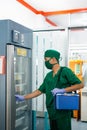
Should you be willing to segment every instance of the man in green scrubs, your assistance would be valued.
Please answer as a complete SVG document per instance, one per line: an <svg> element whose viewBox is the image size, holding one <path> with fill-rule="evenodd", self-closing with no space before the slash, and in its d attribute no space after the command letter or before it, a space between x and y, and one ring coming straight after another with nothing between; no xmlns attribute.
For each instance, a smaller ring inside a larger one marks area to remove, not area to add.
<svg viewBox="0 0 87 130"><path fill-rule="evenodd" d="M58 51L54 50L47 50L44 55L45 65L48 69L52 69L51 70L46 76L43 82L39 88L33 92L25 96L17 95L16 96L16 100L21 101L33 98L38 96L44 93L46 96L46 107L49 115L50 125L50 130L71 130L71 111L69 110L56 110L54 107L54 97L56 93L58 93L63 94L63 93L75 91L80 89L83 88L83 84L82 83L78 78L72 71L72 70L67 67L63 67L59 65L60 53Z"/></svg>

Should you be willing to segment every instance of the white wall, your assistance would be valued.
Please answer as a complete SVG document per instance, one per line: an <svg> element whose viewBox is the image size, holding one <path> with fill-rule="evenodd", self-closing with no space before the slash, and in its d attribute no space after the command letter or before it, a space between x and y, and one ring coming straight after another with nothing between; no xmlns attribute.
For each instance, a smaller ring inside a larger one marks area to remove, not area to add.
<svg viewBox="0 0 87 130"><path fill-rule="evenodd" d="M25 1L29 2L32 6L37 7L38 10L48 11L52 11L65 10L70 9L83 8L87 8L87 0L36 0L38 1L34 0L27 0Z"/></svg>
<svg viewBox="0 0 87 130"><path fill-rule="evenodd" d="M0 19L10 19L23 25L32 29L36 30L37 28L39 29L40 27L40 29L44 27L42 26L48 26L47 24L45 25L46 22L45 21L44 17L40 15L37 15L35 14L31 11L15 0L0 0Z"/></svg>

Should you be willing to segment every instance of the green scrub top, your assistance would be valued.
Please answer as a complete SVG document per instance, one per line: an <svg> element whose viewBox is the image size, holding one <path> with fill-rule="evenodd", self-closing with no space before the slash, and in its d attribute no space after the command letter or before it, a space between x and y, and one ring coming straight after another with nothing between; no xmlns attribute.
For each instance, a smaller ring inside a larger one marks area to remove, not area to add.
<svg viewBox="0 0 87 130"><path fill-rule="evenodd" d="M55 88L63 89L62 88L70 87L72 85L76 84L80 84L81 82L78 78L72 71L72 70L67 67L60 67L60 69L54 77L53 75L53 71L49 72L46 76L42 84L39 88L38 90L41 91L41 92L46 94L46 106L49 116L50 119L54 119L63 118L71 114L71 111L67 110L56 110L54 107L54 98L51 92L51 90L52 90Z"/></svg>

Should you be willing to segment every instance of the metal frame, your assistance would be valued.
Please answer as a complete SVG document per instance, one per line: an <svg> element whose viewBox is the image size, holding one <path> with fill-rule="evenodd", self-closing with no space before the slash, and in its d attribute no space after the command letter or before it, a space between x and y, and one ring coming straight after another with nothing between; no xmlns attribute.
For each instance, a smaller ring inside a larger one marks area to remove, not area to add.
<svg viewBox="0 0 87 130"><path fill-rule="evenodd" d="M6 81L7 85L7 88L6 93L7 91L6 96L6 130L14 130L14 127L16 127L12 124L16 124L13 122L15 122L15 118L12 119L13 115L14 117L16 112L15 109L15 96L14 98L13 94L15 90L14 85L14 79L13 81L14 77L14 45L7 45L7 79L6 77L7 83Z"/></svg>

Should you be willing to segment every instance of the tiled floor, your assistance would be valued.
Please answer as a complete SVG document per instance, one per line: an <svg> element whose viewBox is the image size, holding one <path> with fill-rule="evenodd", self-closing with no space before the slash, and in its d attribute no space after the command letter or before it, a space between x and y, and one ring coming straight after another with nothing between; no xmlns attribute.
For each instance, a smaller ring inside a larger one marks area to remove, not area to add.
<svg viewBox="0 0 87 130"><path fill-rule="evenodd" d="M87 122L78 121L74 118L72 118L72 130L87 130ZM43 118L39 118L38 117L37 122L36 130L43 130L45 129L43 128L47 126L45 125L44 127L44 121ZM50 128L47 129L50 130Z"/></svg>
<svg viewBox="0 0 87 130"><path fill-rule="evenodd" d="M76 119L72 119L72 130L87 130L87 122L77 121Z"/></svg>

